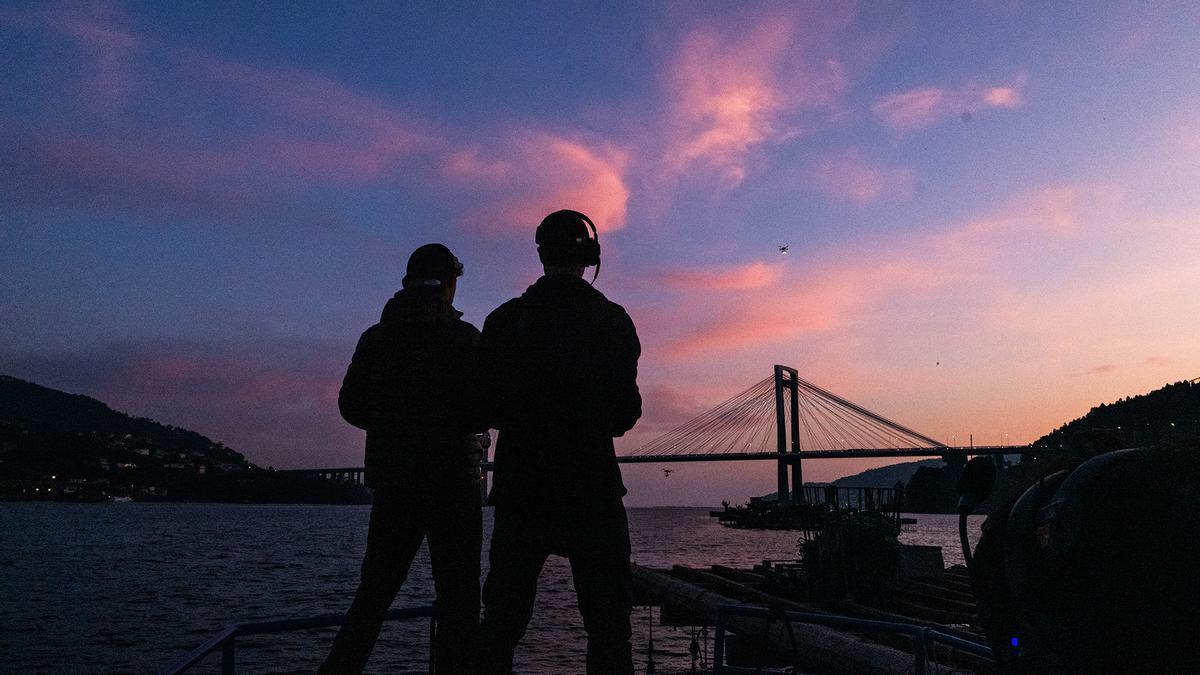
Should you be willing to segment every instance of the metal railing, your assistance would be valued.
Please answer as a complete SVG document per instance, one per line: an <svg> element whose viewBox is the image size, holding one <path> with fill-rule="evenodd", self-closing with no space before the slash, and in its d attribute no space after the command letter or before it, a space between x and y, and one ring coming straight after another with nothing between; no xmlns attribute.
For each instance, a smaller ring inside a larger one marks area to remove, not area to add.
<svg viewBox="0 0 1200 675"><path fill-rule="evenodd" d="M184 672L198 664L214 651L222 650L222 675L233 675L236 671L236 641L238 637L289 632L311 629L340 626L344 619L344 614L330 614L297 619L230 624L223 630L162 671L162 675L173 675ZM407 608L390 609L385 616L385 621L400 621L422 618L430 618L430 636L436 631L432 605Z"/></svg>
<svg viewBox="0 0 1200 675"><path fill-rule="evenodd" d="M790 611L778 612L761 607L745 605L723 605L718 607L714 643L714 673L718 675L729 675L773 672L757 668L733 666L725 663L725 623L728 616L739 616L764 619L770 621L781 619L791 623L807 623L854 631L899 634L911 637L914 661L913 672L917 675L925 675L927 662L926 654L929 644L940 644L971 655L994 661L994 656L990 647L963 639L926 627L911 624L863 619L843 616Z"/></svg>

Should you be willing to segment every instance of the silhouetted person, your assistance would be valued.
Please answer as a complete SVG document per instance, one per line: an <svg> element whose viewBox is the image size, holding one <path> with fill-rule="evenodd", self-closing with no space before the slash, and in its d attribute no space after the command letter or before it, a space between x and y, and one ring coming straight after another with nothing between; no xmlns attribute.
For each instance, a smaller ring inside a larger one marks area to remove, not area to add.
<svg viewBox="0 0 1200 675"><path fill-rule="evenodd" d="M587 633L587 672L615 674L632 673L630 612L632 587L628 525L621 497L626 493L614 453L613 439L631 429L641 414L641 398L635 381L640 347L633 323L624 310L582 279L585 267L599 264L599 244L589 233L590 220L575 211L558 211L546 217L536 230L537 249L546 273L521 296L502 305L486 319L481 341L481 362L492 426L498 430L494 486L490 501L496 506L488 576L484 586L481 669L485 673L510 673L514 651L531 618L538 576L550 553L569 559L579 606Z"/></svg>
<svg viewBox="0 0 1200 675"><path fill-rule="evenodd" d="M379 323L368 328L360 339L340 390L339 407L345 420L367 431L365 465L367 482L374 492L366 552L356 595L321 672L361 672L370 656L385 614L400 589L423 539L427 537L436 594L437 633L433 647L439 673L470 672L477 644L481 540L480 446L475 434L483 428L466 383L475 373L479 333L451 306L462 265L444 245L430 244L418 248L410 257L402 289L386 304Z"/></svg>

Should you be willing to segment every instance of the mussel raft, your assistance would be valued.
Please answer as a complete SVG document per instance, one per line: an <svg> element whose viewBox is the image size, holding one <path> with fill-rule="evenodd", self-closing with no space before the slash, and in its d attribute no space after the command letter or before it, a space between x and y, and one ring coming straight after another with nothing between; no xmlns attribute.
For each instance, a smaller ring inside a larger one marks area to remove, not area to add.
<svg viewBox="0 0 1200 675"><path fill-rule="evenodd" d="M978 618L967 570L960 565L932 570L927 561L917 573L908 575L895 589L884 608L844 600L833 602L820 602L807 599L801 582L803 566L797 562L766 561L747 571L714 564L708 569L674 566L668 570L633 565L635 605L658 608L658 625L688 628L715 626L718 606L727 605L756 605L767 609L780 618L785 611L826 614L923 626L975 643L986 643ZM729 660L739 651L745 664L778 668L803 668L805 672L838 673L913 673L913 648L911 639L903 635L839 630L820 625L742 617L729 617L724 628L730 635ZM942 646L929 647L927 659L954 672L996 673L993 661Z"/></svg>

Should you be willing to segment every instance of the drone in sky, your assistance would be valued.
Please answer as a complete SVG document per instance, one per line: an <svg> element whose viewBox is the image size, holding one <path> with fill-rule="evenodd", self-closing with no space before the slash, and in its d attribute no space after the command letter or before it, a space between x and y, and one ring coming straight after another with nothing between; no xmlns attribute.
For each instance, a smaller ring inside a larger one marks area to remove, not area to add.
<svg viewBox="0 0 1200 675"><path fill-rule="evenodd" d="M662 470L664 477L670 478L671 473L675 470L667 468L662 469Z"/></svg>
<svg viewBox="0 0 1200 675"><path fill-rule="evenodd" d="M785 244L778 246L778 250L781 255L787 255L790 249L790 245Z"/></svg>

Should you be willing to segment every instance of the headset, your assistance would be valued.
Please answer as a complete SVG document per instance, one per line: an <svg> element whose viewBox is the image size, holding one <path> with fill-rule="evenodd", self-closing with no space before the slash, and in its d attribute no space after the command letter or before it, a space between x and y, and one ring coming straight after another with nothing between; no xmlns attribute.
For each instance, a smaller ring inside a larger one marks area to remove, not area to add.
<svg viewBox="0 0 1200 675"><path fill-rule="evenodd" d="M601 250L596 226L588 216L578 211L563 209L550 214L543 219L536 231L535 240L538 245L539 256L549 253L551 258L559 257L554 255L555 249L562 252L568 261L586 266L596 266L591 282L594 286L600 267L600 256ZM567 240L559 239L550 231L553 227L564 220L585 223L590 230L592 237L576 237Z"/></svg>

